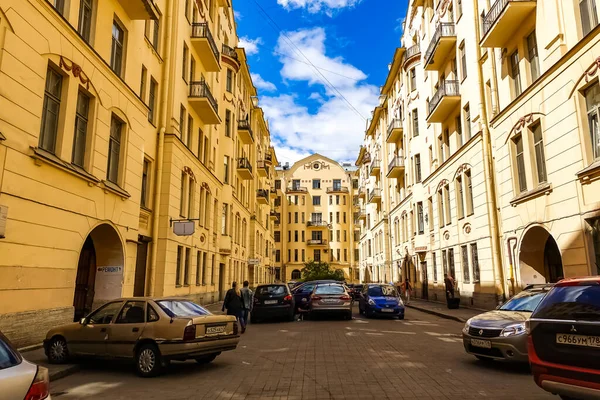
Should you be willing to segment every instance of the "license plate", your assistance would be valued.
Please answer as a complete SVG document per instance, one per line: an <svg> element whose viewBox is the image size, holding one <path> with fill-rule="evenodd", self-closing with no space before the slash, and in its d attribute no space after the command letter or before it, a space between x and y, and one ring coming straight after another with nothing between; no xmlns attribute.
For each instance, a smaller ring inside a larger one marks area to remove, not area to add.
<svg viewBox="0 0 600 400"><path fill-rule="evenodd" d="M484 348L491 349L491 341L485 340L475 339L471 339L471 344L472 346Z"/></svg>
<svg viewBox="0 0 600 400"><path fill-rule="evenodd" d="M206 334L220 334L225 332L225 325L221 325L223 326L212 326L206 327Z"/></svg>
<svg viewBox="0 0 600 400"><path fill-rule="evenodd" d="M265 299L264 304L268 305L269 304L277 304L278 302L278 300L266 300Z"/></svg>
<svg viewBox="0 0 600 400"><path fill-rule="evenodd" d="M328 303L336 303L339 301L336 299L324 299L323 302Z"/></svg>
<svg viewBox="0 0 600 400"><path fill-rule="evenodd" d="M600 348L600 336L574 335L576 334L556 334L556 342L557 344L578 346Z"/></svg>
<svg viewBox="0 0 600 400"><path fill-rule="evenodd" d="M385 312L394 312L394 310L392 309L383 309L380 311Z"/></svg>

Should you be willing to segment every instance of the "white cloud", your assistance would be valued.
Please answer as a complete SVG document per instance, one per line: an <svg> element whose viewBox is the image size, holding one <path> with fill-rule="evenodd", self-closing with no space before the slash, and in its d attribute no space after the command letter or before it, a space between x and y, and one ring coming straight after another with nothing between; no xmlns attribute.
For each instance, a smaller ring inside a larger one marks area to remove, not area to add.
<svg viewBox="0 0 600 400"><path fill-rule="evenodd" d="M266 81L258 74L254 73L251 73L251 77L254 84L257 89L263 90L268 92L272 92L277 90L277 88L272 82Z"/></svg>
<svg viewBox="0 0 600 400"><path fill-rule="evenodd" d="M238 46L238 47L245 48L247 56L248 55L253 55L258 54L259 50L258 46L263 44L262 39L262 38L251 39L245 36L240 38L239 37Z"/></svg>
<svg viewBox="0 0 600 400"><path fill-rule="evenodd" d="M307 97L294 94L282 94L278 96L261 96L261 104L270 123L270 128L275 140L279 160L291 163L308 154L319 153L336 160L350 160L355 159L363 139L366 122L356 111L352 110L336 91L332 89L307 61L294 49L288 45L284 35L279 37L276 54L280 54L280 61L283 65L281 71L282 77L289 81L304 82L309 86L319 86L323 89L321 94L313 92L309 95L309 99L318 100L317 108L312 110L301 104ZM379 89L365 82L366 76L362 71L347 63L340 57L331 57L326 54L326 32L321 28L286 33L287 35L301 51L315 65L326 70L321 72L358 111L364 117L368 117L378 101Z"/></svg>
<svg viewBox="0 0 600 400"><path fill-rule="evenodd" d="M289 10L294 9L305 9L311 13L317 13L322 11L331 16L333 12L346 8L353 7L360 3L363 0L277 0L277 3Z"/></svg>
<svg viewBox="0 0 600 400"><path fill-rule="evenodd" d="M236 21L238 21L242 20L243 16L239 11L234 11L234 17Z"/></svg>

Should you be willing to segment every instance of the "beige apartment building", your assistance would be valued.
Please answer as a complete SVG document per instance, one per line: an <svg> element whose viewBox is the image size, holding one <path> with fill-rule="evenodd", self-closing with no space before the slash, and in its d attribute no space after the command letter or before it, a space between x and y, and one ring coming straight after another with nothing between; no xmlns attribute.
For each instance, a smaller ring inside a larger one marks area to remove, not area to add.
<svg viewBox="0 0 600 400"><path fill-rule="evenodd" d="M356 163L360 168L360 196L365 208L361 230L361 280L380 282L409 278L420 297L438 300L444 297L443 274L453 275L462 303L488 308L530 283L554 282L561 277L598 274L600 240L598 234L599 197L596 185L597 122L598 82L598 14L593 0L550 2L500 0L494 1L410 1L401 46L395 53L377 106L367 127L365 141Z"/></svg>
<svg viewBox="0 0 600 400"><path fill-rule="evenodd" d="M0 0L0 329L19 346L39 343L47 328L79 318L101 303L121 296L184 296L202 303L218 301L233 280L249 279L254 284L273 280L273 228L270 213L274 199L271 188L275 174L276 157L270 143L269 129L257 100L244 51L238 47L232 5L228 0ZM36 332L30 330L30 321L36 320Z"/></svg>
<svg viewBox="0 0 600 400"><path fill-rule="evenodd" d="M277 169L277 178L275 185L277 196L274 212L277 219L274 235L275 241L275 258L276 278L285 281L300 279L305 262L312 261L328 262L333 269L342 270L348 282L358 281L358 235L355 231L356 205L355 197L358 180L355 176L355 167L346 164L342 165L324 156L314 154L296 162L292 167L288 165Z"/></svg>

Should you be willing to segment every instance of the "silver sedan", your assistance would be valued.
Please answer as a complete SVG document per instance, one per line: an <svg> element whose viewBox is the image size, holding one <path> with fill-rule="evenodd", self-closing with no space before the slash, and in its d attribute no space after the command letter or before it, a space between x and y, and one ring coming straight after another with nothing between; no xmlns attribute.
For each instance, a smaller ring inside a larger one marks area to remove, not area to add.
<svg viewBox="0 0 600 400"><path fill-rule="evenodd" d="M310 301L309 312L311 316L317 313L334 313L343 314L348 319L352 319L352 309L353 301L345 286L338 283L326 283L316 285L311 295Z"/></svg>

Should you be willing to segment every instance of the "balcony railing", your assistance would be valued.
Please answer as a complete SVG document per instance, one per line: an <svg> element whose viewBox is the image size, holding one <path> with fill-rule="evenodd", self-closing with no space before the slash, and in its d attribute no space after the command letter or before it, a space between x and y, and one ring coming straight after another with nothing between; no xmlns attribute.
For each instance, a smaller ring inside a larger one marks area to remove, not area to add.
<svg viewBox="0 0 600 400"><path fill-rule="evenodd" d="M207 98L209 102L218 115L218 104L211 92L207 84L204 80L199 81L190 82L190 91L189 98Z"/></svg>
<svg viewBox="0 0 600 400"><path fill-rule="evenodd" d="M307 226L310 227L328 227L329 225L326 221L318 220L314 221L307 221Z"/></svg>
<svg viewBox="0 0 600 400"><path fill-rule="evenodd" d="M349 193L349 188L346 186L334 186L332 187L328 187L327 189L327 193Z"/></svg>
<svg viewBox="0 0 600 400"><path fill-rule="evenodd" d="M416 45L414 45L408 48L405 53L405 60L407 60L421 53L420 45L418 44Z"/></svg>
<svg viewBox="0 0 600 400"><path fill-rule="evenodd" d="M376 159L375 159L371 162L370 169L370 175L372 176L377 173L380 169L380 160Z"/></svg>
<svg viewBox="0 0 600 400"><path fill-rule="evenodd" d="M381 196L381 189L377 188L373 189L372 189L369 196L369 202L374 202L372 201L376 198L380 198Z"/></svg>
<svg viewBox="0 0 600 400"><path fill-rule="evenodd" d="M269 198L269 191L265 189L257 189L257 197L260 197L268 200Z"/></svg>
<svg viewBox="0 0 600 400"><path fill-rule="evenodd" d="M403 129L402 122L401 118L396 118L391 121L391 122L388 127L387 136L387 141L396 141L398 138L402 129Z"/></svg>
<svg viewBox="0 0 600 400"><path fill-rule="evenodd" d="M294 185L292 186L287 188L286 192L292 192L290 193L296 192L296 193L300 192L301 193L308 192L308 191L307 187L298 186L294 186Z"/></svg>
<svg viewBox="0 0 600 400"><path fill-rule="evenodd" d="M243 157L242 157L238 159L238 169L244 169L249 170L252 174L252 166L250 162L247 158Z"/></svg>
<svg viewBox="0 0 600 400"><path fill-rule="evenodd" d="M238 60L238 56L237 53L234 48L231 47L227 45L223 44L222 47L222 54L237 61Z"/></svg>
<svg viewBox="0 0 600 400"><path fill-rule="evenodd" d="M396 156L392 157L391 161L388 166L388 171L389 171L396 167L404 167L404 157L400 156Z"/></svg>
<svg viewBox="0 0 600 400"><path fill-rule="evenodd" d="M442 37L451 37L456 36L454 23L440 23L437 28L435 32L429 45L425 55L426 65L430 63L436 48L438 44Z"/></svg>
<svg viewBox="0 0 600 400"><path fill-rule="evenodd" d="M264 156L264 161L270 163L272 163L272 154L268 153L267 152Z"/></svg>
<svg viewBox="0 0 600 400"><path fill-rule="evenodd" d="M535 8L537 4L537 0L496 0L487 13L482 16L482 29L483 33L482 40L483 47L504 47L504 44L523 23L526 18Z"/></svg>
<svg viewBox="0 0 600 400"><path fill-rule="evenodd" d="M310 239L306 241L309 246L320 246L327 245L327 240L325 239Z"/></svg>
<svg viewBox="0 0 600 400"><path fill-rule="evenodd" d="M430 101L428 110L428 114L431 114L439 104L445 96L460 96L459 81L455 80L445 80L441 85Z"/></svg>
<svg viewBox="0 0 600 400"><path fill-rule="evenodd" d="M248 120L244 119L242 120L238 120L238 130L242 130L249 131L251 136L253 137L253 133L251 129L251 122Z"/></svg>
<svg viewBox="0 0 600 400"><path fill-rule="evenodd" d="M218 48L210 31L207 23L194 23L192 26L192 38L205 38L207 39L213 53L217 60L219 59L219 52Z"/></svg>

